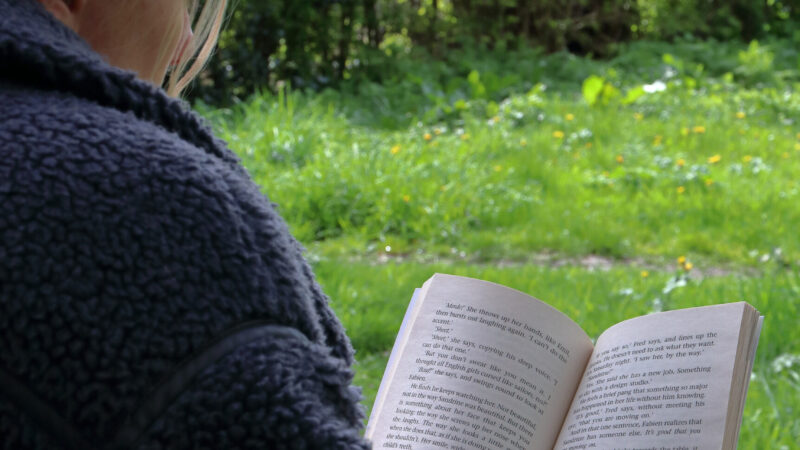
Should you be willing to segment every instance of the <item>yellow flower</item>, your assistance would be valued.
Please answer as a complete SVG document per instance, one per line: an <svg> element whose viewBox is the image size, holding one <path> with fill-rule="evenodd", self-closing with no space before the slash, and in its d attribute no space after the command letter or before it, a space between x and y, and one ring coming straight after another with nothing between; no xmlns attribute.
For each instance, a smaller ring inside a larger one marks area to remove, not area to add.
<svg viewBox="0 0 800 450"><path fill-rule="evenodd" d="M800 140L800 132L798 132L796 136L797 139Z"/></svg>
<svg viewBox="0 0 800 450"><path fill-rule="evenodd" d="M624 162L624 157L621 155L617 155L615 159L617 163L621 163L620 164Z"/></svg>
<svg viewBox="0 0 800 450"><path fill-rule="evenodd" d="M748 155L747 155L743 157L742 160L744 163L748 163L752 160L752 156Z"/></svg>
<svg viewBox="0 0 800 450"><path fill-rule="evenodd" d="M687 260L685 256L682 256L678 257L677 261L679 265L683 265L685 264Z"/></svg>
<svg viewBox="0 0 800 450"><path fill-rule="evenodd" d="M795 143L794 147L796 151L800 151L800 143Z"/></svg>
<svg viewBox="0 0 800 450"><path fill-rule="evenodd" d="M676 161L676 165L679 167L683 167L685 164L685 159L681 158Z"/></svg>
<svg viewBox="0 0 800 450"><path fill-rule="evenodd" d="M502 166L500 165L495 165L493 168L495 172L499 172L502 171Z"/></svg>
<svg viewBox="0 0 800 450"><path fill-rule="evenodd" d="M661 135L657 135L654 137L653 144L654 145L660 145L662 142L663 138Z"/></svg>
<svg viewBox="0 0 800 450"><path fill-rule="evenodd" d="M500 117L498 116L494 116L492 119L492 120L494 123L498 123L500 121Z"/></svg>
<svg viewBox="0 0 800 450"><path fill-rule="evenodd" d="M460 139L464 141L466 141L470 139L470 137L469 133L465 133L461 135Z"/></svg>
<svg viewBox="0 0 800 450"><path fill-rule="evenodd" d="M677 189L677 193L679 194L683 194L685 191L686 190L684 186L679 186Z"/></svg>
<svg viewBox="0 0 800 450"><path fill-rule="evenodd" d="M565 119L568 121L570 121L574 120L575 116L573 114L569 113L565 115Z"/></svg>
<svg viewBox="0 0 800 450"><path fill-rule="evenodd" d="M434 134L437 135L437 136L442 134L442 130L440 128L436 128L434 131Z"/></svg>
<svg viewBox="0 0 800 450"><path fill-rule="evenodd" d="M565 135L563 131L557 130L552 133L552 136L557 139L561 139L564 138Z"/></svg>
<svg viewBox="0 0 800 450"><path fill-rule="evenodd" d="M711 186L713 184L713 180L711 179L706 179L705 181L705 185L707 186Z"/></svg>
<svg viewBox="0 0 800 450"><path fill-rule="evenodd" d="M642 278L646 278L649 277L649 272L646 270L644 270L640 272L640 274Z"/></svg>
<svg viewBox="0 0 800 450"><path fill-rule="evenodd" d="M404 194L402 198L404 202L408 203L411 199L411 197L410 196L406 194L405 196Z"/></svg>
<svg viewBox="0 0 800 450"><path fill-rule="evenodd" d="M643 114L636 112L638 113L634 113L634 116L635 120L639 121L643 119Z"/></svg>
<svg viewBox="0 0 800 450"><path fill-rule="evenodd" d="M788 152L784 152L782 155L782 156L784 159L788 159L789 158L789 154Z"/></svg>
<svg viewBox="0 0 800 450"><path fill-rule="evenodd" d="M739 119L743 119L747 116L746 115L743 111L740 111L736 113L736 117Z"/></svg>
<svg viewBox="0 0 800 450"><path fill-rule="evenodd" d="M692 263L687 261L683 266L683 267L685 271L690 271L693 269L693 265Z"/></svg>
<svg viewBox="0 0 800 450"><path fill-rule="evenodd" d="M689 129L686 127L682 127L680 132L682 136L688 136L689 133Z"/></svg>
<svg viewBox="0 0 800 450"><path fill-rule="evenodd" d="M592 142L588 142L585 144L585 148L589 149L592 148L593 144Z"/></svg>
<svg viewBox="0 0 800 450"><path fill-rule="evenodd" d="M718 154L708 158L708 160L707 160L709 164L715 164L721 161L721 155Z"/></svg>
<svg viewBox="0 0 800 450"><path fill-rule="evenodd" d="M430 141L432 139L432 135L429 133L425 133L423 137L425 139L423 140Z"/></svg>
<svg viewBox="0 0 800 450"><path fill-rule="evenodd" d="M706 128L703 126L696 126L692 128L693 133L702 134L706 132Z"/></svg>
<svg viewBox="0 0 800 450"><path fill-rule="evenodd" d="M527 140L525 139L521 139L520 142L520 146L525 147L527 144Z"/></svg>
<svg viewBox="0 0 800 450"><path fill-rule="evenodd" d="M395 155L400 152L401 148L399 145L396 145L391 148L391 154Z"/></svg>

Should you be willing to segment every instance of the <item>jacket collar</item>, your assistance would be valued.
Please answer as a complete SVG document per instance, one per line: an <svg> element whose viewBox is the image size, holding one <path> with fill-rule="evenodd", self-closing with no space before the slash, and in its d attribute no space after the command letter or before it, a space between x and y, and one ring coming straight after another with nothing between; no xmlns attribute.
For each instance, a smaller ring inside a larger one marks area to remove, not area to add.
<svg viewBox="0 0 800 450"><path fill-rule="evenodd" d="M64 92L92 101L100 105L134 113L140 119L153 122L225 161L238 166L238 157L220 140L214 137L205 121L190 110L185 102L169 97L162 89L148 82L138 79L133 72L124 71L110 65L79 36L55 18L36 0L0 0L0 78L40 89Z"/></svg>

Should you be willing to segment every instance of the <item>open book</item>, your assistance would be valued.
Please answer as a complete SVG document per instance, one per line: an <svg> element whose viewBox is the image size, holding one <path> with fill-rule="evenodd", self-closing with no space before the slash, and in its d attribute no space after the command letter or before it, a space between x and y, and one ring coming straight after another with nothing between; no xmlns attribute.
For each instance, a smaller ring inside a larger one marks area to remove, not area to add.
<svg viewBox="0 0 800 450"><path fill-rule="evenodd" d="M573 449L596 448L635 449L735 449L762 319L753 307L743 302L656 313L620 322L602 333L595 344L577 324L552 307L518 291L489 282L437 273L415 292L390 357L366 431L375 449Z"/></svg>

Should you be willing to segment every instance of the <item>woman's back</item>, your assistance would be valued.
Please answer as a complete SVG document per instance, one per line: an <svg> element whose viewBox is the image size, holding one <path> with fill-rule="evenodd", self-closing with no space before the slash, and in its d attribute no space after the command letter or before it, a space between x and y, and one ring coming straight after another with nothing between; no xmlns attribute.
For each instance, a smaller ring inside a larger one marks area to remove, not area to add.
<svg viewBox="0 0 800 450"><path fill-rule="evenodd" d="M352 349L283 221L230 151L192 113L158 89L108 65L82 41L45 12L34 0L0 0L0 297L0 434L5 448L104 447L149 448L289 448L364 448L358 435L361 419L357 393L350 387Z"/></svg>

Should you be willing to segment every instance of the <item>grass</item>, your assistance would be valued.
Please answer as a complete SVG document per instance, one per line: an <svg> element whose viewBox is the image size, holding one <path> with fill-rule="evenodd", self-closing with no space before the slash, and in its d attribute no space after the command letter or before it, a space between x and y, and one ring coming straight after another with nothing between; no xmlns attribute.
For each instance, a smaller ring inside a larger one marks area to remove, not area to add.
<svg viewBox="0 0 800 450"><path fill-rule="evenodd" d="M642 95L633 103L624 103L624 93L589 106L580 95L580 88L552 92L539 83L527 91L512 94L499 102L478 98L454 101L450 115L428 123L421 120L398 130L355 123L377 106L366 100L359 113L336 105L342 98L328 92L314 97L296 93L275 97L261 95L235 109L210 113L223 137L229 141L267 194L278 203L299 240L309 242L345 237L362 243L357 252L377 252L389 246L402 253L421 248L440 253L454 247L475 259L522 258L531 252L555 252L569 255L598 254L618 258L686 255L711 263L747 264L778 247L787 260L800 260L800 244L791 225L800 220L798 172L800 168L800 125L796 124L800 95L790 87L753 89L730 80L673 75L665 82L665 91ZM643 82L615 88L623 93L643 88ZM677 73L677 68L666 64L665 74ZM473 90L486 89L473 77ZM432 101L430 110L440 111L441 105Z"/></svg>
<svg viewBox="0 0 800 450"><path fill-rule="evenodd" d="M800 221L800 76L796 43L739 44L687 42L672 44L642 42L628 48L612 61L598 62L563 54L460 52L443 62L428 61L424 55L387 61L385 84L361 80L327 92L260 94L228 111L198 106L237 154L307 248L317 275L357 349L356 383L364 387L366 408L371 405L411 291L436 271L485 278L533 294L566 313L594 336L618 321L655 311L746 299L766 316L745 411L739 448L799 448L800 426L800 276L800 243L794 230ZM674 262L681 255L693 264L688 284L664 295L665 284L688 267ZM588 256L603 258L600 268L580 263Z"/></svg>

